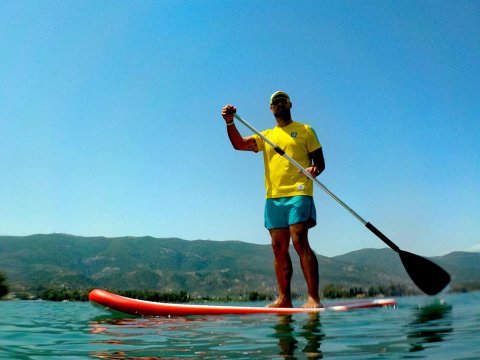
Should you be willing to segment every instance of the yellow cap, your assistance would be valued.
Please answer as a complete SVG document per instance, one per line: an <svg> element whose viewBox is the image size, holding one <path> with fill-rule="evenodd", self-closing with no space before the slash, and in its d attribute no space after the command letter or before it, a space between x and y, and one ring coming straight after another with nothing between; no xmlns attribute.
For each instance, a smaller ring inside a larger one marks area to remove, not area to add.
<svg viewBox="0 0 480 360"><path fill-rule="evenodd" d="M290 100L289 96L286 92L282 91L277 91L273 93L270 98L270 105L272 105L274 100L282 98Z"/></svg>

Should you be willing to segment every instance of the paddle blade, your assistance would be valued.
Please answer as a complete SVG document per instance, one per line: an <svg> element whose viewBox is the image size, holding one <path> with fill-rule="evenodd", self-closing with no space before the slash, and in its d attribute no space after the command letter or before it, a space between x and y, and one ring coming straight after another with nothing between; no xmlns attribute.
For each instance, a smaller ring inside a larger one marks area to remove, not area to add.
<svg viewBox="0 0 480 360"><path fill-rule="evenodd" d="M401 250L397 253L399 253L401 260L407 272L414 283L424 292L429 295L435 295L444 289L450 281L450 275L441 267L429 260L420 256Z"/></svg>

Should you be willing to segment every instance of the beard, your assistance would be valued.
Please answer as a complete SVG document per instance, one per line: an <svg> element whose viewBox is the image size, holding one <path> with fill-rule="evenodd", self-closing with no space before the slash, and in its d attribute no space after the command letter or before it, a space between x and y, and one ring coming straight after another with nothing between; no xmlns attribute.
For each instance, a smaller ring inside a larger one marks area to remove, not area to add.
<svg viewBox="0 0 480 360"><path fill-rule="evenodd" d="M285 106L277 106L274 112L273 113L275 117L283 118L286 119L290 119L291 117L291 113L290 108L289 108Z"/></svg>

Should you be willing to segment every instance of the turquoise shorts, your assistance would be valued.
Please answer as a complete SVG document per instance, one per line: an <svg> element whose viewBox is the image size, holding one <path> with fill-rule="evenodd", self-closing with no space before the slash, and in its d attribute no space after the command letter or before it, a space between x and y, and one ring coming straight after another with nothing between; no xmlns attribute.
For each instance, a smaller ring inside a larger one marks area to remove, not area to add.
<svg viewBox="0 0 480 360"><path fill-rule="evenodd" d="M309 196L293 196L291 197L272 198L266 199L265 208L265 227L270 230L275 229L287 228L291 225L302 223L306 223L310 229L316 225L316 211L313 198Z"/></svg>

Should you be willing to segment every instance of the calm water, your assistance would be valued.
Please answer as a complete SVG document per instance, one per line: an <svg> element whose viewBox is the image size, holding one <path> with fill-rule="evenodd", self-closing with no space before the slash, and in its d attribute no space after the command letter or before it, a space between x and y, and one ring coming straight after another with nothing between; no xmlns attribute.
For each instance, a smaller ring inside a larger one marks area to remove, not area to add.
<svg viewBox="0 0 480 360"><path fill-rule="evenodd" d="M58 303L39 301L0 301L0 359L165 359L184 358L207 359L317 359L321 358L366 359L385 358L480 359L480 293L448 295L442 300L425 297L397 298L399 304L397 308L359 310L342 313L326 312L316 316L301 314L290 316L262 315L258 316L226 316L218 317L161 319L119 318L87 303Z"/></svg>

